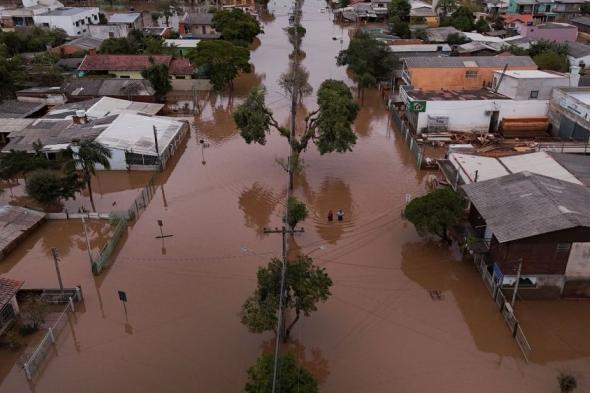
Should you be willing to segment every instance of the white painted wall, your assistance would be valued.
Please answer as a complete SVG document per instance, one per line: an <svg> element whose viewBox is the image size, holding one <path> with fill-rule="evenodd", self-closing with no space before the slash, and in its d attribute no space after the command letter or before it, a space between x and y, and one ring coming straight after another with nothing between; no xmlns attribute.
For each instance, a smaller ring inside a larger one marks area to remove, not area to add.
<svg viewBox="0 0 590 393"><path fill-rule="evenodd" d="M579 63L584 63L586 67L590 67L590 55L589 55L578 58L575 58L571 56L567 56L568 58L569 64L572 66L578 66L581 64Z"/></svg>
<svg viewBox="0 0 590 393"><path fill-rule="evenodd" d="M524 100L528 99L549 100L554 87L570 87L570 81L568 77L556 78L515 78L508 75L504 75L497 92L513 99L520 99ZM536 90L538 94L537 98L531 98L531 92ZM496 73L494 77L494 84L500 77L500 73Z"/></svg>
<svg viewBox="0 0 590 393"><path fill-rule="evenodd" d="M417 125L418 132L427 127L428 115L435 116L449 116L449 130L455 131L472 132L487 132L489 129L491 113L486 114L486 111L499 111L499 122L505 117L536 117L547 116L548 108L548 100L471 100L467 101L428 101L425 112L419 113Z"/></svg>
<svg viewBox="0 0 590 393"><path fill-rule="evenodd" d="M590 277L590 243L586 242L587 243L572 243L570 254L566 268L566 277Z"/></svg>
<svg viewBox="0 0 590 393"><path fill-rule="evenodd" d="M96 7L84 7L79 9L82 11L73 15L33 15L34 24L42 26L46 25L51 28L58 28L62 29L70 36L89 35L89 25L99 23L99 9ZM77 22L79 26L75 26Z"/></svg>

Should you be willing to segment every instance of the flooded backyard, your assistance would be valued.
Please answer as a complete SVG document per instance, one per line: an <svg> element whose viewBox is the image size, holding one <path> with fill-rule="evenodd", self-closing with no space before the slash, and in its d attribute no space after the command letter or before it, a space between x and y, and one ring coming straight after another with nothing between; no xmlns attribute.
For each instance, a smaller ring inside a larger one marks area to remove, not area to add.
<svg viewBox="0 0 590 393"><path fill-rule="evenodd" d="M281 73L287 71L290 47L283 29L288 23L289 1L273 1L268 5L275 17L265 23L260 45L251 53L255 73L240 77L233 95L210 96L180 152L158 179L156 194L138 220L131 224L109 268L99 276L92 276L80 221L47 222L0 263L0 271L13 279L27 278L25 287L57 287L55 273L50 257L51 246L62 250L62 275L66 286L81 285L86 300L71 329L61 332L54 352L32 383L28 383L14 353L0 350L0 392L243 392L247 371L262 351L272 350L273 334L252 335L239 321L238 311L255 286L257 268L281 253L281 235L263 234L264 227L281 226L288 176L275 161L288 155L286 140L271 134L265 146L246 145L236 130L230 115L253 85L263 84L268 89L267 102L277 117L287 124L290 101L276 83ZM392 125L379 91L368 91L355 125L359 137L353 153L321 155L313 148L303 154L305 169L296 179L295 194L307 204L311 214L303 224L305 232L294 237L291 249L308 254L328 271L334 282L331 298L314 313L297 324L288 348L296 353L299 361L319 379L321 392L422 392L426 393L559 392L555 376L562 370L577 376L581 392L590 387L590 341L585 337L590 320L590 301L518 302L515 307L533 349L530 363L526 363L473 264L462 260L460 252L421 238L400 213L408 196L425 194L428 172L418 172L414 158ZM348 28L332 24L331 14L319 12L325 1L306 0L302 23L308 32L302 43L311 83L316 90L324 79L333 78L355 85L342 68L335 65L335 55L348 44ZM101 177L94 200L105 198L105 203L133 200L146 179L120 173ZM110 225L104 220L90 222L91 245L98 250L109 237ZM345 222L327 222L328 210L344 209ZM313 110L316 98L305 98L299 113ZM127 317L116 291L127 291ZM160 234L157 220L162 220L165 240L154 238ZM440 291L440 297L431 297L431 291Z"/></svg>

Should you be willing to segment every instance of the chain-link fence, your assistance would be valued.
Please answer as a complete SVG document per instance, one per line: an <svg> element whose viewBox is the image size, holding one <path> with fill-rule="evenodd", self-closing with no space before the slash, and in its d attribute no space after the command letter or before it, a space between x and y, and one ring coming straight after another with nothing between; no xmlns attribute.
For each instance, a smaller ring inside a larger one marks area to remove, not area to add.
<svg viewBox="0 0 590 393"><path fill-rule="evenodd" d="M113 234L102 249L100 251L97 257L93 261L92 270L95 275L99 274L108 264L110 260L110 258L114 252L120 239L127 229L127 219L124 217L117 217L113 219L115 227Z"/></svg>

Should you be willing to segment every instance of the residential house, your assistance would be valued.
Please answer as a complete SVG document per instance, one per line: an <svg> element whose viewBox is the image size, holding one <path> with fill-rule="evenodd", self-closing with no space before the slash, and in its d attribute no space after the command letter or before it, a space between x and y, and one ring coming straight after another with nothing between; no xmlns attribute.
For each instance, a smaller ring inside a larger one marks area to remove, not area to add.
<svg viewBox="0 0 590 393"><path fill-rule="evenodd" d="M42 14L63 7L63 4L55 0L23 0L23 7L15 8L5 8L0 10L0 25L4 31L11 31L19 27L27 27L34 26L35 22L33 18L34 15Z"/></svg>
<svg viewBox="0 0 590 393"><path fill-rule="evenodd" d="M550 100L553 88L570 87L577 86L579 79L579 67L572 67L572 72L568 75L552 71L530 70L517 70L495 71L492 82L491 89L499 93L513 99Z"/></svg>
<svg viewBox="0 0 590 393"><path fill-rule="evenodd" d="M95 54L86 56L78 69L81 75L112 75L117 78L132 79L143 79L142 72L150 67L152 63L167 65L174 89L183 90L191 90L194 71L193 67L188 59L181 58L177 58L167 55L121 55Z"/></svg>
<svg viewBox="0 0 590 393"><path fill-rule="evenodd" d="M388 4L392 1L388 0L371 0L371 5L373 10L377 16L384 17L387 15L388 11Z"/></svg>
<svg viewBox="0 0 590 393"><path fill-rule="evenodd" d="M484 181L467 184L461 187L470 204L469 221L472 228L470 232L483 241L488 268L497 284L509 290L519 277L519 297L524 298L557 298L563 296L590 296L590 266L587 256L590 252L590 189L585 186L525 171ZM472 239L467 239L467 246L477 243Z"/></svg>
<svg viewBox="0 0 590 393"><path fill-rule="evenodd" d="M47 107L48 106L42 103L30 102L23 102L15 100L4 100L0 105L0 119L6 118L19 119L41 117L46 111Z"/></svg>
<svg viewBox="0 0 590 393"><path fill-rule="evenodd" d="M141 13L135 12L130 12L126 13L115 13L111 15L108 19L108 25L122 25L126 26L130 30L135 29L142 30L144 26L142 17Z"/></svg>
<svg viewBox="0 0 590 393"><path fill-rule="evenodd" d="M585 0L554 0L555 4L553 8L553 12L557 14L556 20L559 21L569 22L573 19L582 15L581 9L582 5L587 1Z"/></svg>
<svg viewBox="0 0 590 393"><path fill-rule="evenodd" d="M552 134L563 139L583 142L585 144L590 142L590 87L575 87L571 88L554 88L552 94L549 104L549 110L548 115L552 125ZM588 152L588 147L582 144L577 152L584 153Z"/></svg>
<svg viewBox="0 0 590 393"><path fill-rule="evenodd" d="M438 27L440 22L440 18L433 8L431 4L423 2L419 0L413 0L409 2L411 7L410 14L410 25L423 25L427 27Z"/></svg>
<svg viewBox="0 0 590 393"><path fill-rule="evenodd" d="M68 55L91 53L96 53L103 41L104 40L85 36L76 38L61 45L47 50L50 52L61 56Z"/></svg>
<svg viewBox="0 0 590 393"><path fill-rule="evenodd" d="M560 180L590 187L590 156L548 152L543 151L524 153L513 151L507 152L502 156L492 155L487 157L485 152L479 153L473 150L464 152L449 152L445 159L438 160L439 167L450 186L457 192L462 185L484 181L526 171Z"/></svg>
<svg viewBox="0 0 590 393"><path fill-rule="evenodd" d="M44 222L46 217L45 213L17 206L8 205L0 206L0 261L30 234Z"/></svg>
<svg viewBox="0 0 590 393"><path fill-rule="evenodd" d="M178 30L181 36L190 36L191 38L206 39L219 39L221 36L215 29L212 22L213 18L213 14L209 13L187 13L179 22Z"/></svg>
<svg viewBox="0 0 590 393"><path fill-rule="evenodd" d="M431 43L447 43L449 34L460 34L461 32L455 28L451 26L446 26L444 27L440 27L426 28L425 30L427 37L427 41Z"/></svg>
<svg viewBox="0 0 590 393"><path fill-rule="evenodd" d="M196 48L198 44L201 40L195 39L164 39L164 45L170 47L176 47L182 56L186 56L191 50Z"/></svg>
<svg viewBox="0 0 590 393"><path fill-rule="evenodd" d="M67 98L68 102L82 101L94 98L107 97L117 98L137 102L156 102L156 93L149 81L142 79L105 79L77 78L65 82L59 89Z"/></svg>
<svg viewBox="0 0 590 393"><path fill-rule="evenodd" d="M17 101L25 103L36 103L48 106L61 105L66 102L66 98L59 86L52 87L35 87L20 90L16 92Z"/></svg>
<svg viewBox="0 0 590 393"><path fill-rule="evenodd" d="M533 20L539 22L547 22L556 20L557 15L553 10L555 5L554 0L509 0L509 5L507 11L508 14L530 14L533 16Z"/></svg>
<svg viewBox="0 0 590 393"><path fill-rule="evenodd" d="M56 28L63 29L69 36L90 35L89 26L95 24L99 24L99 9L96 7L64 7L33 16L33 19L36 25L52 28Z"/></svg>
<svg viewBox="0 0 590 393"><path fill-rule="evenodd" d="M145 36L149 36L165 38L169 38L172 34L172 29L173 28L164 26L162 27L145 27L143 28L143 32Z"/></svg>
<svg viewBox="0 0 590 393"><path fill-rule="evenodd" d="M16 132L21 130L27 127L36 120L33 119L7 118L3 118L0 122L0 148L3 148L9 141L8 137L12 132Z"/></svg>
<svg viewBox="0 0 590 393"><path fill-rule="evenodd" d="M19 308L16 296L17 293L22 286L24 282L10 279L6 277L0 277L0 336L12 325L19 313Z"/></svg>
<svg viewBox="0 0 590 393"><path fill-rule="evenodd" d="M103 40L111 38L126 38L130 30L128 26L124 24L116 24L112 25L108 24L105 25L99 24L95 25L89 25L89 35L94 38Z"/></svg>
<svg viewBox="0 0 590 393"><path fill-rule="evenodd" d="M581 16L571 20L571 23L577 27L578 27L579 35L584 38L586 39L590 39L590 17L588 16Z"/></svg>
<svg viewBox="0 0 590 393"><path fill-rule="evenodd" d="M223 0L222 3L223 8L232 8L236 7L241 8L250 7L254 7L256 4L254 0Z"/></svg>
<svg viewBox="0 0 590 393"><path fill-rule="evenodd" d="M485 10L489 15L496 16L500 15L505 14L507 10L509 5L509 1L507 0L487 0L484 2L485 6Z"/></svg>
<svg viewBox="0 0 590 393"><path fill-rule="evenodd" d="M529 39L538 41L543 40L554 41L559 43L574 42L577 40L578 32L578 28L574 25L566 23L551 22L535 25L528 22L526 25L518 22L514 22L517 24L517 30L520 35Z"/></svg>
<svg viewBox="0 0 590 393"><path fill-rule="evenodd" d="M590 45L583 44L578 42L567 42L568 50L568 59L570 66L579 66L583 70L587 67L585 66L590 66Z"/></svg>
<svg viewBox="0 0 590 393"><path fill-rule="evenodd" d="M432 57L449 56L451 53L451 47L447 44L412 44L400 45L397 44L393 45L389 45L389 50L395 54L398 59L402 59L410 57L417 57L434 56Z"/></svg>
<svg viewBox="0 0 590 393"><path fill-rule="evenodd" d="M505 28L514 30L518 32L518 28L523 25L526 26L533 25L534 20L532 14L507 14L502 17L503 19Z"/></svg>
<svg viewBox="0 0 590 393"><path fill-rule="evenodd" d="M547 101L539 100L515 100L487 89L469 90L430 90L414 89L410 86L400 86L400 98L403 103L401 117L405 118L410 129L416 134L451 131L480 133L495 132L505 118L533 118L546 117L548 105Z"/></svg>
<svg viewBox="0 0 590 393"><path fill-rule="evenodd" d="M499 50L498 48L487 43L479 42L469 42L464 44L456 46L453 50L454 54L461 56L494 56L498 54Z"/></svg>
<svg viewBox="0 0 590 393"><path fill-rule="evenodd" d="M402 77L405 84L410 85L415 89L430 90L477 90L490 85L495 71L506 68L510 70L536 70L537 66L529 56L485 56L483 57L416 57L404 59L402 63Z"/></svg>

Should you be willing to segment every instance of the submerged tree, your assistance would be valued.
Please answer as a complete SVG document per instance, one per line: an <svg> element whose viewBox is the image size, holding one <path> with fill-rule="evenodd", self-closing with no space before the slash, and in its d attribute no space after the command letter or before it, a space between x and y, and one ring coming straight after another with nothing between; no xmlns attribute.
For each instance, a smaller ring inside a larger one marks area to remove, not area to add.
<svg viewBox="0 0 590 393"><path fill-rule="evenodd" d="M141 72L143 78L147 79L153 87L156 93L158 100L161 101L168 91L172 89L169 73L169 69L167 65L162 63L160 64L154 62L153 59L150 59L150 66L146 69Z"/></svg>
<svg viewBox="0 0 590 393"><path fill-rule="evenodd" d="M238 8L233 8L230 10L223 10L215 12L212 22L216 30L221 33L223 39L237 43L241 43L248 44L252 42L256 36L262 32L260 25L256 18Z"/></svg>
<svg viewBox="0 0 590 393"><path fill-rule="evenodd" d="M295 356L290 352L284 355L280 355L279 363L280 367L279 372L281 384L280 383L280 393L315 393L319 392L318 383L311 373L304 368L298 366ZM248 378L244 390L248 393L267 393L272 391L274 368L274 358L273 354L265 353L258 358L256 364L247 370Z"/></svg>
<svg viewBox="0 0 590 393"><path fill-rule="evenodd" d="M287 223L292 231L296 227L298 223L306 219L308 215L308 210L305 204L294 197L288 197L287 214Z"/></svg>
<svg viewBox="0 0 590 393"><path fill-rule="evenodd" d="M290 71L283 73L278 82L280 87L290 96L294 94L298 97L300 102L305 96L308 96L314 91L308 81L309 77L309 73L299 61L293 60L290 67Z"/></svg>
<svg viewBox="0 0 590 393"><path fill-rule="evenodd" d="M296 259L288 262L285 277L285 290L286 296L283 303L285 310L294 310L296 316L285 329L284 340L288 339L292 328L299 319L302 313L306 316L317 310L317 304L321 301L325 301L329 298L332 281L324 269L313 264L312 258L305 256L301 256ZM274 257L267 266L258 269L257 278L257 287L253 295L248 298L242 307L240 315L242 323L247 326L251 332L260 333L267 331L273 331L277 334L281 333L276 331L282 268L282 261Z"/></svg>
<svg viewBox="0 0 590 393"><path fill-rule="evenodd" d="M106 147L99 143L94 141L82 141L77 149L71 151L71 160L68 164L66 169L69 171L80 170L82 173L82 177L88 190L91 203L93 210L96 210L94 203L91 183L92 175L95 175L96 171L96 166L99 165L108 170L110 166L111 151Z"/></svg>
<svg viewBox="0 0 590 393"><path fill-rule="evenodd" d="M37 201L45 204L54 203L62 199L75 199L76 192L79 192L84 185L79 179L77 173L71 173L64 176L60 176L54 173L46 171L39 171L33 173L26 183L26 190L29 195Z"/></svg>
<svg viewBox="0 0 590 393"><path fill-rule="evenodd" d="M443 240L449 242L447 231L449 227L458 223L462 220L464 213L464 208L465 202L461 196L452 190L446 189L438 189L424 196L413 199L405 208L404 214L407 219L414 224L418 232L423 235L429 233L437 235Z"/></svg>
<svg viewBox="0 0 590 393"><path fill-rule="evenodd" d="M560 388L561 393L570 393L574 391L577 387L577 381L575 377L569 374L561 373L557 377Z"/></svg>
<svg viewBox="0 0 590 393"><path fill-rule="evenodd" d="M352 151L352 147L356 142L357 137L352 128L352 124L356 118L359 109L353 98L349 88L343 81L326 80L321 85L318 91L317 98L318 109L310 113L305 119L305 127L299 134L292 137L288 129L279 125L272 112L265 104L265 91L262 87L253 89L245 100L234 113L234 119L241 135L248 144L253 143L266 144L266 138L271 129L275 129L279 134L287 139L292 148L292 157L290 161L290 188L293 188L293 171L299 164L300 153L307 149L310 142L314 143L321 154Z"/></svg>

